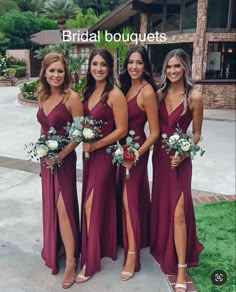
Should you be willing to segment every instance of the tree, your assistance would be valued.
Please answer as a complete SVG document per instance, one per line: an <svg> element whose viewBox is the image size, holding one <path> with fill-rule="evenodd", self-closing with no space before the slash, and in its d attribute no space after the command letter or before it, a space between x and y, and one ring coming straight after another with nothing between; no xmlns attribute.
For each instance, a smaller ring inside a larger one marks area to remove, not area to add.
<svg viewBox="0 0 236 292"><path fill-rule="evenodd" d="M97 16L95 12L92 8L88 8L84 14L81 8L75 17L77 18L68 20L66 24L66 28L84 28L89 27L95 24L101 18L97 17Z"/></svg>
<svg viewBox="0 0 236 292"><path fill-rule="evenodd" d="M58 27L52 20L48 20L37 17L31 12L11 11L0 17L0 24L1 30L10 41L8 48L14 49L19 48L17 49L24 48L32 48L32 43L29 36L44 29L54 29Z"/></svg>
<svg viewBox="0 0 236 292"><path fill-rule="evenodd" d="M78 7L82 8L84 12L86 9L91 8L95 11L97 15L99 15L105 11L112 11L112 10L126 0L76 0L76 3L80 6Z"/></svg>
<svg viewBox="0 0 236 292"><path fill-rule="evenodd" d="M3 15L8 12L12 10L19 10L19 8L17 4L14 0L0 0L0 16Z"/></svg>
<svg viewBox="0 0 236 292"><path fill-rule="evenodd" d="M10 41L3 32L0 31L0 54L1 54L5 55L5 51L6 51L10 42Z"/></svg>
<svg viewBox="0 0 236 292"><path fill-rule="evenodd" d="M73 0L46 0L43 7L42 11L42 15L51 19L56 19L60 29L63 29L65 24L66 20L67 19L75 17L78 11L79 11L79 7L78 6L74 4Z"/></svg>

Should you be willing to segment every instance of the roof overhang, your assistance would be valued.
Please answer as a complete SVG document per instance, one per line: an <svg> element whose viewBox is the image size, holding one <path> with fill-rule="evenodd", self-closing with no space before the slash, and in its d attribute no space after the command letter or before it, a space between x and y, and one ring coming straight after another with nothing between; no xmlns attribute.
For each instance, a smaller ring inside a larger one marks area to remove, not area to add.
<svg viewBox="0 0 236 292"><path fill-rule="evenodd" d="M89 33L99 30L109 30L109 31L115 28L119 25L127 20L138 12L145 11L146 4L150 4L155 0L139 0L141 1L133 0L127 0L99 21L93 26L89 28Z"/></svg>

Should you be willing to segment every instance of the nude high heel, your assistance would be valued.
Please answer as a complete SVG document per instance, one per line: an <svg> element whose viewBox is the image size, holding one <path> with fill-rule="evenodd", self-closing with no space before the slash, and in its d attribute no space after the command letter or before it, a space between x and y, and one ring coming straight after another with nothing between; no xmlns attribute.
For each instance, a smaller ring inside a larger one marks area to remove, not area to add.
<svg viewBox="0 0 236 292"><path fill-rule="evenodd" d="M129 280L134 276L135 272L130 272L123 270L121 273L120 277L122 281L127 281ZM137 252L128 251L128 254L133 255L137 254L135 253Z"/></svg>
<svg viewBox="0 0 236 292"><path fill-rule="evenodd" d="M186 292L187 290L187 284L176 283L175 286L175 292ZM181 268L187 268L187 264L178 264L178 267Z"/></svg>

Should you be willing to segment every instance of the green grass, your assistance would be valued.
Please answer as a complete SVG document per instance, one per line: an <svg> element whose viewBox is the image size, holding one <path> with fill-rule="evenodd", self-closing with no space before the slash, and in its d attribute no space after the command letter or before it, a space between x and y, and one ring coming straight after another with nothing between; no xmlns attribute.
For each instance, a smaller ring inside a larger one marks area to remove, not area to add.
<svg viewBox="0 0 236 292"><path fill-rule="evenodd" d="M196 286L198 292L232 292L236 291L236 280L235 282L236 274L235 240L236 207L236 201L220 201L212 203L200 204L195 206L195 212L197 227L198 237L200 241L204 246L204 248L200 255L200 265L194 268L188 269L188 272ZM224 270L227 274L227 282L220 286L214 285L211 280L211 273L216 270Z"/></svg>

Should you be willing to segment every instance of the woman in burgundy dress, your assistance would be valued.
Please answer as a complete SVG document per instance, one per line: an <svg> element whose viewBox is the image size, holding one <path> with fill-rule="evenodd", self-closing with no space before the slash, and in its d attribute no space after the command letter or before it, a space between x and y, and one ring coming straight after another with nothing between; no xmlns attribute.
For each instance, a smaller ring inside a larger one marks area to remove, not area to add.
<svg viewBox="0 0 236 292"><path fill-rule="evenodd" d="M123 166L130 169L130 178L126 179L124 168L122 168L121 177L122 202L123 202L122 214L124 257L124 267L121 276L121 280L129 280L134 274L134 272L140 270L140 249L149 246L149 224L150 196L147 166L150 146L151 147L159 136L158 114L156 94L156 86L151 75L151 67L147 51L143 46L136 46L131 48L127 54L124 64L123 71L120 76L121 88L126 96L128 107L128 130L135 130L135 136L141 137L136 141L141 145L138 150L139 158L135 167L132 162L125 161ZM147 137L144 130L147 120L149 127L149 133Z"/></svg>
<svg viewBox="0 0 236 292"><path fill-rule="evenodd" d="M74 283L76 262L79 256L80 249L79 244L80 240L79 223L79 216L76 185L76 154L74 149L77 145L71 142L53 158L49 159L42 159L41 164L43 219L43 243L42 256L47 266L52 269L52 274L58 274L58 265L57 260L59 249L65 248L66 258L66 266L62 282L62 288L68 288ZM40 80L40 85L38 93L39 99L39 109L37 115L38 120L41 125L41 134L47 135L50 127L54 127L58 135L68 136L64 128L68 122L73 122L73 116L79 116L83 115L83 107L78 95L69 89L70 83L70 79L68 69L64 58L61 54L55 53L49 53L44 58L39 78ZM57 166L57 162L61 162L61 167ZM53 173L49 168L54 168Z"/></svg>
<svg viewBox="0 0 236 292"><path fill-rule="evenodd" d="M102 120L101 129L103 136L100 140L90 143L83 143L83 151L91 153L88 159L84 158L83 169L82 202L82 212L81 227L82 235L81 270L76 279L76 283L83 283L90 279L92 275L100 270L100 259L103 257L109 257L116 261L117 256L116 237L116 211L115 198L116 176L116 167L112 165L112 156L106 153L107 147L126 135L127 131L127 106L123 93L114 85L113 64L113 56L105 49L95 49L91 54L89 61L89 67L87 75L87 81L83 91L84 95L84 112L85 116L91 116L96 120Z"/></svg>
<svg viewBox="0 0 236 292"><path fill-rule="evenodd" d="M196 234L196 230L194 212L191 194L191 184L192 168L191 159L185 155L176 156L172 153L168 155L162 143L162 138L155 143L153 155L153 183L151 209L151 254L159 263L164 273L169 274L177 274L175 292L181 292L186 291L187 287L186 282L186 266L190 267L198 265L198 256L203 247L199 242ZM191 66L189 57L181 48L168 53L165 59L161 79L161 89L158 93L159 101L159 109L160 137L164 132L170 137L179 126L185 134L192 120L193 124L194 143L198 143L201 135L201 131L203 116L203 100L201 96L197 91L193 89L193 83L191 77Z"/></svg>

